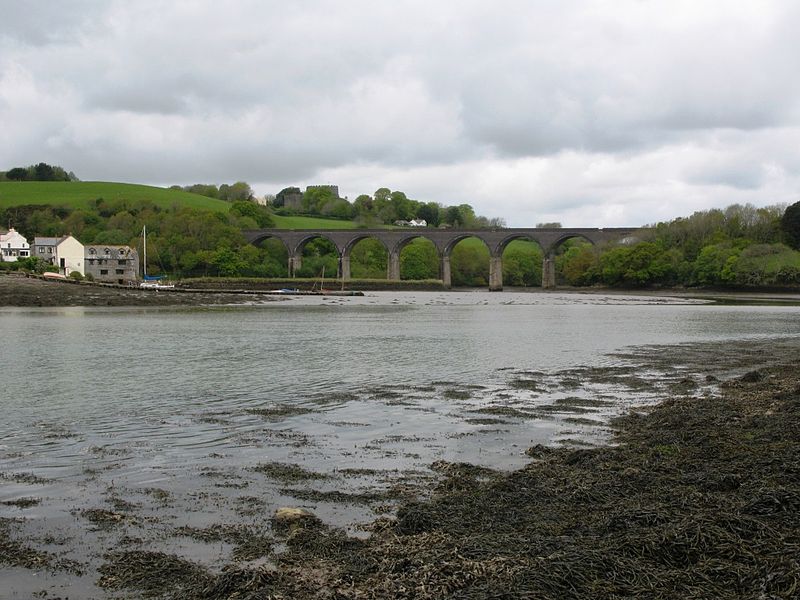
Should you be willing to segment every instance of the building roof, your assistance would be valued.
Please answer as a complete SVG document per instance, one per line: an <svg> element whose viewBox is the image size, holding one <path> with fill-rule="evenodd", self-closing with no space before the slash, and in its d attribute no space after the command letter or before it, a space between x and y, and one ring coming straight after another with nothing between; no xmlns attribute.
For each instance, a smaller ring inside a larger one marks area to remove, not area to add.
<svg viewBox="0 0 800 600"><path fill-rule="evenodd" d="M91 248L98 249L102 248L103 249L109 248L107 249L120 250L132 250L132 248L128 245L104 244L88 244L84 247L88 249Z"/></svg>
<svg viewBox="0 0 800 600"><path fill-rule="evenodd" d="M7 231L0 229L0 240L5 241L11 240L15 238L22 238L27 245L27 239L21 234L12 227Z"/></svg>
<svg viewBox="0 0 800 600"><path fill-rule="evenodd" d="M64 238L62 237L58 238L54 237L34 237L34 245L41 246L55 246L59 244Z"/></svg>
<svg viewBox="0 0 800 600"><path fill-rule="evenodd" d="M70 234L59 237L34 237L34 245L43 246L56 246L68 239L71 238L78 242L80 245L80 242Z"/></svg>

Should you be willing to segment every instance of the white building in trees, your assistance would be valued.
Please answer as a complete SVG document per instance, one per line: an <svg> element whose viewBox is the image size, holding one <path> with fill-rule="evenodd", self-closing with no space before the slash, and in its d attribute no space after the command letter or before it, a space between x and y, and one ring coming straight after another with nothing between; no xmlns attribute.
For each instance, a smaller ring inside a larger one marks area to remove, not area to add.
<svg viewBox="0 0 800 600"><path fill-rule="evenodd" d="M13 227L8 232L0 233L0 259L5 262L14 262L21 258L26 258L30 256L30 246L26 238L19 233Z"/></svg>

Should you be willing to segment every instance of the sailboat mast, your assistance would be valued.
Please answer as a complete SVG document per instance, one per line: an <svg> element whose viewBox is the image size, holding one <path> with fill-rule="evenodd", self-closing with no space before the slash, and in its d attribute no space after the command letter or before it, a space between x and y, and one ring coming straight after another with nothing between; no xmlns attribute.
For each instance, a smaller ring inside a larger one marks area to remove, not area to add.
<svg viewBox="0 0 800 600"><path fill-rule="evenodd" d="M143 225L143 229L142 233L143 239L143 280L146 280L147 276L147 270L146 272L147 262L147 257L146 234L146 225Z"/></svg>

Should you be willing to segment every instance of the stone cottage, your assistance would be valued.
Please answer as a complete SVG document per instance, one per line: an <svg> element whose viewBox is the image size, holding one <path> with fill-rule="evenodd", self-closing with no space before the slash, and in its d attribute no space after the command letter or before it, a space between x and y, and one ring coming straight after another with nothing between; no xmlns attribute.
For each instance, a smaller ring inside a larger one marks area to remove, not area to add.
<svg viewBox="0 0 800 600"><path fill-rule="evenodd" d="M93 277L95 281L125 284L137 281L139 277L139 258L136 250L128 246L102 245L87 245L85 249L85 274Z"/></svg>

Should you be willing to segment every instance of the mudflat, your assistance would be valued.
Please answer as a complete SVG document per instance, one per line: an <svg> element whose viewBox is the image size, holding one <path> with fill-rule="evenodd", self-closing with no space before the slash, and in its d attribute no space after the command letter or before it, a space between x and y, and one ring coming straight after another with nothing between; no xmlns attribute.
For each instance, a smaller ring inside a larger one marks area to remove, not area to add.
<svg viewBox="0 0 800 600"><path fill-rule="evenodd" d="M281 299L270 295L256 293L248 294L229 292L145 289L134 287L105 286L84 282L49 280L16 274L1 274L0 279L0 306L35 307L80 306L189 306L269 302Z"/></svg>

